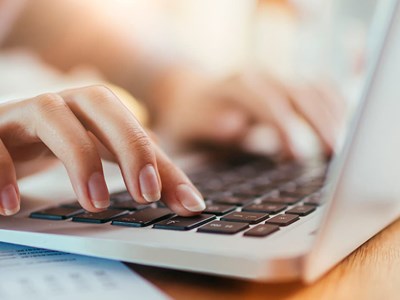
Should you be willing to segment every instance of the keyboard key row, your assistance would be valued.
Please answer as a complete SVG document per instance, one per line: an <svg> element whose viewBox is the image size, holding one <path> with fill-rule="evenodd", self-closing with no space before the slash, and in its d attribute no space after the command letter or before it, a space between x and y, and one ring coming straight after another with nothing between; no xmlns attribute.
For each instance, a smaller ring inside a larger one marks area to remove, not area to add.
<svg viewBox="0 0 400 300"><path fill-rule="evenodd" d="M286 211L285 213L288 214L293 214L301 216L305 216L313 212L316 208L315 206L307 205L299 205L295 207L294 207L291 209Z"/></svg>
<svg viewBox="0 0 400 300"><path fill-rule="evenodd" d="M250 227L249 225L260 224L254 227L244 233L244 236L261 237L266 236L278 230L280 226L287 226L299 220L299 216L305 216L315 211L317 204L314 204L321 198L318 192L305 198L304 205L298 205L288 210L283 214L277 215L269 218L269 214L276 214L285 210L293 202L295 203L291 197L274 197L262 199L264 202L244 206L241 211L235 211L238 206L234 205L208 203L204 214L192 217L185 217L175 216L175 214L163 205L158 205L157 208L146 206L139 208L140 205L135 203L128 197L124 200L112 200L134 204L120 207L134 208L134 211L127 209L117 209L111 208L105 211L97 213L92 213L84 211L80 206L78 202L69 203L32 213L30 216L34 218L53 220L64 220L72 218L72 222L83 222L100 224L109 222L113 225L137 227L143 227L152 225L157 229L163 229L187 231L200 227L197 231L202 232L228 234L235 234ZM220 216L220 219L216 220L216 215ZM266 220L265 225L260 223Z"/></svg>
<svg viewBox="0 0 400 300"><path fill-rule="evenodd" d="M229 195L220 194L215 196L209 197L206 199L216 204L221 204L239 206L243 206L249 204L249 203L254 201L254 198L249 196Z"/></svg>
<svg viewBox="0 0 400 300"><path fill-rule="evenodd" d="M244 236L259 237L264 237L269 235L279 230L279 226L275 225L265 224L260 224L249 230L244 233Z"/></svg>
<svg viewBox="0 0 400 300"><path fill-rule="evenodd" d="M69 208L65 207L57 207L44 210L30 214L32 218L41 218L53 220L60 220L72 217L72 221L76 222L95 223L99 224L109 222L113 225L137 227L143 227L151 225L157 229L162 229L186 231L199 227L198 232L222 234L235 234L249 228L249 224L255 224L268 219L268 214L252 212L234 212L227 215L219 220L215 220L217 216L209 214L203 214L191 217L174 216L173 212L165 208L149 208L139 211L133 212L111 209L97 213L86 212L82 213L82 209ZM286 226L298 220L298 215L282 214L267 220L265 224L258 225L245 232L243 236L264 237L278 230L280 226Z"/></svg>
<svg viewBox="0 0 400 300"><path fill-rule="evenodd" d="M216 204L210 203L212 204L207 204L206 208L204 212L205 213L212 214L220 216L228 213L236 209L236 206L230 205L220 204Z"/></svg>
<svg viewBox="0 0 400 300"><path fill-rule="evenodd" d="M298 215L286 214L281 214L267 220L266 223L269 224L277 225L282 226L287 226L299 220L299 216Z"/></svg>
<svg viewBox="0 0 400 300"><path fill-rule="evenodd" d="M266 213L275 214L280 212L286 209L287 207L286 205L278 204L260 203L258 204L251 204L242 208L242 211L257 212L262 212Z"/></svg>
<svg viewBox="0 0 400 300"><path fill-rule="evenodd" d="M81 208L67 207L60 206L62 207L54 207L31 213L30 217L33 218L39 219L58 220L65 220L71 218L76 215L80 214L85 211Z"/></svg>
<svg viewBox="0 0 400 300"><path fill-rule="evenodd" d="M106 210L101 212L94 213L90 212L85 212L81 214L74 216L72 219L73 222L77 222L96 223L105 223L109 222L113 219L122 215L127 214L127 211L123 210L109 209Z"/></svg>
<svg viewBox="0 0 400 300"><path fill-rule="evenodd" d="M249 227L249 224L245 223L230 222L224 221L214 221L198 229L198 232L208 233L229 234L235 234Z"/></svg>
<svg viewBox="0 0 400 300"><path fill-rule="evenodd" d="M283 197L277 196L279 197L265 197L261 199L261 202L264 203L278 204L285 205L292 205L300 201L302 199L298 197Z"/></svg>
<svg viewBox="0 0 400 300"><path fill-rule="evenodd" d="M115 195L111 195L110 200L110 204L109 208L114 209L128 210L131 211L144 209L150 206L151 205L146 205L135 202L128 192L123 192L125 193L119 193ZM76 201L74 201L74 202L62 204L61 207L74 208L81 209L81 205Z"/></svg>
<svg viewBox="0 0 400 300"><path fill-rule="evenodd" d="M183 230L190 230L194 228L198 227L215 219L215 215L214 215L200 214L202 215L198 215L191 217L185 217L177 216L172 218L155 224L154 228L160 229Z"/></svg>
<svg viewBox="0 0 400 300"><path fill-rule="evenodd" d="M112 221L112 225L130 226L135 227L143 227L151 225L155 223L173 216L174 214L172 211L166 208L158 208L156 209L148 208L143 210L129 214L121 216L117 218Z"/></svg>
<svg viewBox="0 0 400 300"><path fill-rule="evenodd" d="M261 222L267 219L269 216L268 214L255 212L233 212L223 217L221 217L221 221L239 222L252 224L256 224Z"/></svg>

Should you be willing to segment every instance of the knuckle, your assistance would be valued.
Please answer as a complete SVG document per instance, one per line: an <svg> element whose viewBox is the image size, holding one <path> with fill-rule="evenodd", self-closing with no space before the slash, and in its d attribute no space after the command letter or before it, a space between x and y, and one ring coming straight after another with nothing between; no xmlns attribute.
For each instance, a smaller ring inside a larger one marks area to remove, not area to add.
<svg viewBox="0 0 400 300"><path fill-rule="evenodd" d="M84 88L86 93L87 93L89 99L93 99L96 103L109 102L115 102L117 99L116 95L106 86L104 85L95 85Z"/></svg>
<svg viewBox="0 0 400 300"><path fill-rule="evenodd" d="M11 169L12 165L11 162L8 156L0 154L0 169L2 174L7 174L12 168Z"/></svg>
<svg viewBox="0 0 400 300"><path fill-rule="evenodd" d="M6 151L0 151L0 176L6 175L7 174L11 174L13 171L13 162L8 152Z"/></svg>
<svg viewBox="0 0 400 300"><path fill-rule="evenodd" d="M152 154L153 153L152 144L150 139L144 131L139 128L134 128L136 127L128 126L130 127L126 128L123 134L124 140L125 140L125 144L128 149L135 149L144 153Z"/></svg>
<svg viewBox="0 0 400 300"><path fill-rule="evenodd" d="M36 97L33 102L34 109L37 110L42 113L50 113L66 109L67 106L65 102L62 98L62 97L56 94L51 93L47 93Z"/></svg>
<svg viewBox="0 0 400 300"><path fill-rule="evenodd" d="M84 142L74 145L70 150L73 158L78 160L82 160L85 161L92 158L97 157L97 154L95 146L92 143L88 142Z"/></svg>

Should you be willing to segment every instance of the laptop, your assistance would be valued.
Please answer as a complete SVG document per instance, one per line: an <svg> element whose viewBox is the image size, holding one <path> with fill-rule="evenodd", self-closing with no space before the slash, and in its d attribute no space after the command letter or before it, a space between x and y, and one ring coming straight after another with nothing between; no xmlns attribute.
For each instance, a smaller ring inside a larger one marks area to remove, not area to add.
<svg viewBox="0 0 400 300"><path fill-rule="evenodd" d="M400 139L396 129L400 127L400 86L398 82L400 67L400 5L398 0L385 2L387 15L380 24L379 44L360 105L349 129L343 150L329 163L318 161L309 161L302 164L290 162L276 164L265 158L254 157L211 165L189 170L189 175L206 197L207 209L199 216L188 218L176 216L161 204L138 205L124 189L118 170L109 165L105 167L110 189L116 192L111 195L111 207L107 211L95 214L83 211L74 199L65 174L61 169L21 182L21 191L28 195L23 199L21 212L15 217L0 217L0 241L160 267L232 277L263 282L298 280L313 282L342 260L353 251L400 216L400 187L398 176L400 172Z"/></svg>

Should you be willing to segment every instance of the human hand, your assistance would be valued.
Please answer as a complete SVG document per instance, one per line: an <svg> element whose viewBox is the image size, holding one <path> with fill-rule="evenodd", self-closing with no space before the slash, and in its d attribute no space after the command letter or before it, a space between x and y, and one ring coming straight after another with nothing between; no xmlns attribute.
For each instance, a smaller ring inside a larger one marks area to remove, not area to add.
<svg viewBox="0 0 400 300"><path fill-rule="evenodd" d="M225 146L233 146L252 151L249 141L256 137L259 142L266 144L269 151L287 158L301 159L306 155L299 142L300 137L296 135L305 131L313 132L319 141L326 155L330 155L333 151L338 134L344 118L345 107L344 102L328 84L322 84L286 85L271 77L261 74L244 74L216 82L199 75L187 72L179 74L161 89L160 105L156 114L155 127L157 131L166 136L167 141L179 144L191 142L205 142Z"/></svg>
<svg viewBox="0 0 400 300"><path fill-rule="evenodd" d="M79 202L87 211L98 212L109 206L109 195L102 168L101 157L115 161L119 164L127 189L136 201L144 204L162 199L178 215L188 216L202 211L205 207L202 197L183 172L176 167L152 140L132 113L109 89L103 86L94 86L69 90L54 94L45 94L29 99L0 104L0 215L13 215L20 209L20 197L17 182L16 167L28 161L53 156L61 160L66 169Z"/></svg>

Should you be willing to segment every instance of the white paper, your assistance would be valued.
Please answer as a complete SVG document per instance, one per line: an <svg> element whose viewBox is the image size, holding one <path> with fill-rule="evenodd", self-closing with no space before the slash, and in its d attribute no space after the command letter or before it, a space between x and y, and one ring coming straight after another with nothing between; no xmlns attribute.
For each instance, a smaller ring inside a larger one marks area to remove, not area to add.
<svg viewBox="0 0 400 300"><path fill-rule="evenodd" d="M51 299L60 300L77 300L81 299L90 300L103 300L123 299L169 299L165 295L122 263L121 262L95 258L36 248L0 243L0 300L20 300L24 299L35 300Z"/></svg>

